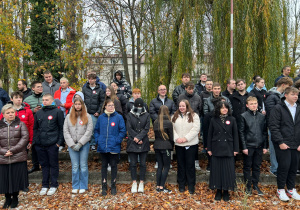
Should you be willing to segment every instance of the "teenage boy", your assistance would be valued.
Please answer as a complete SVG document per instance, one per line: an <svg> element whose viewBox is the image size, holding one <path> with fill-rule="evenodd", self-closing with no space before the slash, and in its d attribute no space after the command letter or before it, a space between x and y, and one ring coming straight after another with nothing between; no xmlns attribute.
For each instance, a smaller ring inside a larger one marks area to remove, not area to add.
<svg viewBox="0 0 300 210"><path fill-rule="evenodd" d="M201 92L206 90L206 84L207 78L207 74L203 73L200 75L200 80L198 82L195 86L195 88L200 96Z"/></svg>
<svg viewBox="0 0 300 210"><path fill-rule="evenodd" d="M226 90L222 92L222 95L228 98L235 92L236 92L236 81L233 79L228 79L227 82L227 86Z"/></svg>
<svg viewBox="0 0 300 210"><path fill-rule="evenodd" d="M281 102L274 107L271 112L269 122L269 128L272 136L272 140L275 150L278 163L277 176L277 195L281 201L289 201L289 197L290 197L296 200L300 200L300 196L297 192L295 188L295 180L299 161L300 141L300 106L296 104L298 98L299 90L293 87L289 87L285 89L285 98L282 99ZM285 186L287 187L287 191L285 191Z"/></svg>
<svg viewBox="0 0 300 210"><path fill-rule="evenodd" d="M23 96L23 100L25 99L32 94L32 92L30 88L28 88L27 83L24 79L20 80L19 80L17 84L18 89L21 93L22 91Z"/></svg>
<svg viewBox="0 0 300 210"><path fill-rule="evenodd" d="M52 195L56 192L58 185L57 178L58 180L59 170L58 153L59 147L63 142L63 133L64 115L62 111L55 105L53 97L49 94L45 94L43 97L42 109L37 112L34 117L34 128L33 143L35 146L40 164L41 164L43 177L42 184L42 188L39 195Z"/></svg>
<svg viewBox="0 0 300 210"><path fill-rule="evenodd" d="M202 102L200 97L195 91L195 86L193 82L189 82L186 84L185 91L185 92L180 95L178 99L178 103L179 102L184 99L189 101L190 104L193 111L198 114L199 117L202 109Z"/></svg>
<svg viewBox="0 0 300 210"><path fill-rule="evenodd" d="M181 78L182 84L178 86L176 86L173 92L172 97L174 102L177 107L178 107L178 99L179 95L180 95L185 92L185 87L187 83L191 80L191 75L188 73L183 73Z"/></svg>
<svg viewBox="0 0 300 210"><path fill-rule="evenodd" d="M131 110L134 105L135 100L139 98L142 98L141 94L141 90L137 88L135 88L134 90L133 88L132 95L132 96L127 103L126 108L127 114L126 112L126 116ZM146 102L144 102L144 108L145 108L148 113L149 111L148 106Z"/></svg>
<svg viewBox="0 0 300 210"><path fill-rule="evenodd" d="M247 98L246 105L248 110L241 115L239 122L239 134L241 141L244 160L243 163L243 169L244 179L246 186L246 192L249 196L253 193L251 187L253 183L253 189L257 191L258 195L263 195L263 192L259 189L258 185L260 173L260 168L262 160L262 155L267 153L267 141L268 137L267 132L267 126L265 116L257 110L258 108L258 102L256 97L250 96ZM251 169L252 171L252 177L251 174Z"/></svg>
<svg viewBox="0 0 300 210"><path fill-rule="evenodd" d="M99 77L97 76L96 77L96 83L99 84L100 87L105 93L106 89L106 85L102 82L101 82ZM93 74L98 75L96 73L95 71L91 70L90 69L87 73L87 78L89 74ZM84 87L88 84L88 80L83 86Z"/></svg>
<svg viewBox="0 0 300 210"><path fill-rule="evenodd" d="M55 92L59 89L60 85L60 83L55 79L53 77L52 73L49 71L45 71L44 74L44 80L46 80L42 83L43 87L44 94L48 93L52 95L53 98Z"/></svg>

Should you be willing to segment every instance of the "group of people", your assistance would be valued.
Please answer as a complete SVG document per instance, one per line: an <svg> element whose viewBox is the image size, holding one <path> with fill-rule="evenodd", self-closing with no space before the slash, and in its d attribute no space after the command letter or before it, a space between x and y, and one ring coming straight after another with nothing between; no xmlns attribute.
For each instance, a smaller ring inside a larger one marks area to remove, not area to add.
<svg viewBox="0 0 300 210"><path fill-rule="evenodd" d="M11 97L6 96L2 87L0 90L2 107L0 121L0 194L5 194L4 208L18 206L18 191L28 191L28 174L38 170L41 164L43 179L40 195L53 195L57 191L59 171L58 155L60 148L67 144L72 166L72 193L85 193L88 188L88 155L90 150L97 150L101 156L102 195L107 195L107 179L108 169L111 169L111 194L116 195L117 165L119 161L122 141L127 136L127 151L130 163L130 170L132 182L131 193L144 192L144 185L146 170L146 160L150 147L148 133L152 122L155 138L154 147L157 164L156 183L156 191L170 193L165 184L171 164L172 153L175 147L177 162L177 179L179 191L183 193L187 189L191 195L195 192L196 176L196 169L200 169L198 157L199 140L202 136L204 146L208 159L208 164L206 170L210 171L209 187L216 191L215 200L230 200L228 190L234 190L236 186L235 173L235 157L239 152L243 152L244 162L243 170L247 194L252 195L252 189L263 195L258 186L262 156L270 149L271 171L277 178L277 194L280 200L287 201L292 198L300 201L300 197L295 188L295 178L298 168L300 145L300 134L297 128L300 122L300 106L297 107L300 81L295 82L284 73L289 66L283 67L283 76L276 81L276 87L266 91L263 78L254 75L253 82L246 90L246 82L242 79L228 79L226 91L221 92L221 85L208 78L206 74L201 74L199 82L195 85L191 80L191 75L187 73L182 74L182 84L174 88L172 99L168 98L166 85L158 86L158 95L148 105L143 101L140 90L136 88L132 90L120 71L115 73L113 82L108 86L101 82L94 72L88 72L87 81L80 92L73 89L66 78L61 78L58 83L49 71L44 72L44 82L37 81L31 82L31 89L29 89L25 80L18 81L18 91L11 93ZM33 168L27 171L27 152L31 148ZM137 166L139 162L140 169L139 184L137 178Z"/></svg>

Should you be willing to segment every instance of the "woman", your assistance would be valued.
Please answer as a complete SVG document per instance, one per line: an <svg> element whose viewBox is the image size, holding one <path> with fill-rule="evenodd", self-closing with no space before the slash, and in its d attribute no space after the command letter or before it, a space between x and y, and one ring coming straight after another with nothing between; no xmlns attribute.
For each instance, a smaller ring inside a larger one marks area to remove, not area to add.
<svg viewBox="0 0 300 210"><path fill-rule="evenodd" d="M15 110L11 104L6 104L2 109L3 119L0 120L0 194L5 194L6 199L3 208L16 208L18 205L18 196L20 190L24 191L28 186L27 159L27 153L26 149L28 142L29 138L29 134L26 126L19 118L15 116Z"/></svg>
<svg viewBox="0 0 300 210"><path fill-rule="evenodd" d="M264 79L259 77L255 80L255 84L254 87L250 93L250 95L256 97L258 100L258 111L265 115L266 114L265 107L264 103L266 98L265 98L267 91L263 89L265 83Z"/></svg>
<svg viewBox="0 0 300 210"><path fill-rule="evenodd" d="M67 144L69 148L69 152L72 164L72 193L84 193L88 188L88 161L89 145L89 141L93 132L93 124L91 116L87 112L84 102L81 98L75 98L69 114L66 117L64 124L64 137Z"/></svg>
<svg viewBox="0 0 300 210"><path fill-rule="evenodd" d="M150 151L150 146L148 137L148 133L150 128L150 115L145 109L143 105L144 104L143 99L139 98L134 102L134 106L129 114L128 112L126 125L128 133L127 148L127 152L129 156L130 160L130 165L131 177L133 182L131 190L132 193L140 192L143 193L144 191L144 184L146 169L146 159L149 149ZM140 161L140 182L137 190L137 168L138 156Z"/></svg>
<svg viewBox="0 0 300 210"><path fill-rule="evenodd" d="M178 168L177 175L177 179L179 186L179 191L184 193L186 182L188 185L189 194L193 194L195 190L196 179L195 162L195 155L198 149L198 141L199 143L198 135L200 131L200 120L198 114L194 113L190 106L189 102L186 100L181 100L179 103L179 108L174 114L172 118L173 126L175 147L176 151Z"/></svg>
<svg viewBox="0 0 300 210"><path fill-rule="evenodd" d="M155 135L154 147L156 159L158 162L158 166L156 176L157 184L156 191L158 192L162 192L171 193L171 190L170 190L165 187L165 183L167 178L170 167L171 161L171 150L172 152L174 146L173 131L173 125L171 121L170 122L169 110L167 106L163 105L159 108L158 117L154 123L153 128Z"/></svg>
<svg viewBox="0 0 300 210"><path fill-rule="evenodd" d="M118 99L117 95L116 95L113 87L112 86L108 86L106 89L105 101L109 99L113 101L115 109L115 111L121 115L123 114L122 107L120 101ZM103 104L101 115L103 113L104 113L105 108Z"/></svg>
<svg viewBox="0 0 300 210"><path fill-rule="evenodd" d="M229 104L226 102L218 102L215 108L215 114L210 123L207 142L207 147L208 153L211 157L211 170L210 174L209 185L210 189L217 189L215 200L221 200L222 196L224 201L229 201L229 195L228 190L234 190L236 184L235 177L235 163L234 156L238 155L239 147L239 143L237 126L235 118L231 114L231 110Z"/></svg>
<svg viewBox="0 0 300 210"><path fill-rule="evenodd" d="M100 153L102 161L101 173L102 175L102 195L107 195L107 168L109 163L111 167L111 194L114 195L117 193L116 186L117 169L117 165L119 157L119 154L121 150L121 143L126 134L126 129L123 117L115 111L114 105L113 101L109 99L105 101L104 105L105 109L104 112L98 119L94 130L95 140L98 146L97 151Z"/></svg>

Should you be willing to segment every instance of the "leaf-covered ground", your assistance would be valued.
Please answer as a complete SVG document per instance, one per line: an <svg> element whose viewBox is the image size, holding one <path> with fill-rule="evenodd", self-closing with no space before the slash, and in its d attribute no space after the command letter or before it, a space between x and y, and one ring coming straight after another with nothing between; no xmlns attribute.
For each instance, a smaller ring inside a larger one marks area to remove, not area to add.
<svg viewBox="0 0 300 210"><path fill-rule="evenodd" d="M205 183L198 183L196 186L196 190L194 195L190 195L187 190L184 194L179 192L176 185L167 185L173 192L169 194L155 192L155 183L147 183L145 186L145 194L139 193L133 194L129 192L131 188L130 184L118 184L117 187L118 192L116 196L112 196L109 191L107 196L104 197L100 195L100 185L89 185L89 190L84 194L71 194L72 187L71 183L60 184L57 194L50 196L39 196L38 193L42 186L38 184L30 184L30 191L27 193L21 192L19 198L20 203L18 209L103 209L187 209L259 209L299 209L300 205L300 201L291 200L290 202L280 202L275 195L276 187L272 185L260 187L265 192L264 196L253 195L248 197L244 192L244 184L238 184L238 188L235 192L231 192L231 199L229 202L219 201L214 201L214 191L208 189L208 185ZM0 205L2 206L4 202L4 196L0 196Z"/></svg>

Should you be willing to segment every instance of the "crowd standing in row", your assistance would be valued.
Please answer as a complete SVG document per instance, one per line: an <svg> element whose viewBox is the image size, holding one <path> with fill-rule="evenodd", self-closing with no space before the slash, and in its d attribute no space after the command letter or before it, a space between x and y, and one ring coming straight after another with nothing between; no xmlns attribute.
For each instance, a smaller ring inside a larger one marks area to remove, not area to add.
<svg viewBox="0 0 300 210"><path fill-rule="evenodd" d="M59 171L58 154L66 141L72 164L72 193L84 193L88 188L88 155L90 150L97 150L101 155L102 195L107 195L107 172L111 169L111 194L116 195L117 168L123 139L127 136L127 151L129 159L132 184L131 193L144 192L144 185L146 170L146 160L150 147L148 135L151 119L155 136L154 148L157 164L157 192L172 193L165 185L171 163L172 152L175 146L178 167L177 178L179 191L183 193L187 189L192 195L195 191L196 171L200 169L198 157L199 135L203 138L204 147L208 157L208 164L206 170L210 172L209 187L216 190L215 200L230 200L228 190L234 190L236 186L235 173L235 157L239 152L243 152L244 162L243 170L247 194L252 195L252 189L263 195L258 186L262 156L269 146L271 166L270 170L277 178L277 195L281 201L287 201L292 198L300 201L300 197L295 188L295 179L299 163L300 140L300 130L296 128L300 125L300 109L298 96L300 87L300 80L295 82L289 77L290 67L285 66L280 77L276 79L275 86L266 92L264 79L254 75L252 84L246 89L246 82L242 79L228 79L226 91L221 92L221 85L208 78L206 74L201 74L199 82L195 85L190 81L191 77L189 73L182 74L182 84L175 88L172 95L173 100L167 97L167 89L165 85L158 86L158 96L151 101L149 106L143 101L140 89L132 89L119 70L115 73L113 82L108 86L101 82L94 72L88 72L87 81L80 92L73 89L66 78L61 78L58 83L49 71L44 72L44 82L34 81L29 89L25 80L18 81L18 91L12 92L11 97L0 87L0 134L0 194L5 194L4 208L17 207L19 190L28 191L28 174L38 170L41 164L43 179L40 195L53 195L57 191ZM32 152L32 168L27 171L27 153L30 148ZM140 166L140 179L138 185L137 174L138 161Z"/></svg>

